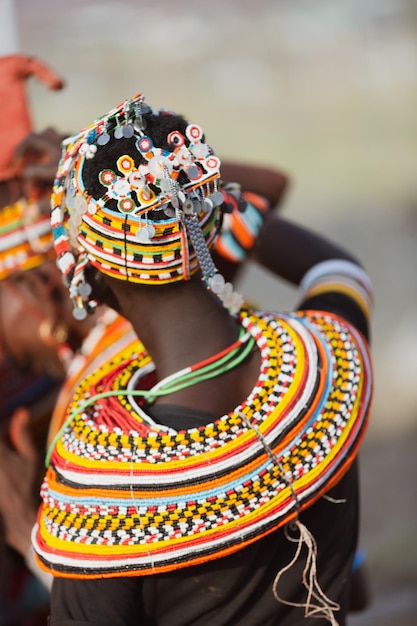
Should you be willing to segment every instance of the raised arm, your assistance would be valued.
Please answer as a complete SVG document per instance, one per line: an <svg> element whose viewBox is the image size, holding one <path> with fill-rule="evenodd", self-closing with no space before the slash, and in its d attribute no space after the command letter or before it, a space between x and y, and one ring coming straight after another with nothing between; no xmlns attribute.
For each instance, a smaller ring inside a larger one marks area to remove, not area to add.
<svg viewBox="0 0 417 626"><path fill-rule="evenodd" d="M239 183L243 192L248 191L262 196L267 199L272 209L276 208L282 201L290 183L290 179L288 174L281 170L270 166L259 165L255 165L226 160L222 160L221 171L222 179L228 181L233 181Z"/></svg>
<svg viewBox="0 0 417 626"><path fill-rule="evenodd" d="M323 236L270 212L265 218L261 230L253 248L251 257L279 277L299 287L299 309L320 309L340 315L352 323L369 339L369 323L373 307L374 296L371 280L359 261L346 249Z"/></svg>
<svg viewBox="0 0 417 626"><path fill-rule="evenodd" d="M360 265L359 261L347 250L324 237L275 213L268 213L265 217L263 225L252 252L252 258L281 278L295 285L299 285L303 277L309 269L321 262L332 259L342 259Z"/></svg>

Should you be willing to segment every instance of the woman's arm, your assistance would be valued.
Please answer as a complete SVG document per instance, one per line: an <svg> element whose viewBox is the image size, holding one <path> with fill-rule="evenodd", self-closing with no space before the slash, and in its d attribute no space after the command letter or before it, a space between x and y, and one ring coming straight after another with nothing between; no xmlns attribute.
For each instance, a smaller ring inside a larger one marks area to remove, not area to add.
<svg viewBox="0 0 417 626"><path fill-rule="evenodd" d="M252 253L252 258L281 278L299 287L299 309L317 309L331 312L344 318L355 326L369 339L369 322L372 313L374 298L373 289L370 278L357 259L349 251L317 233L302 227L275 214L267 214Z"/></svg>
<svg viewBox="0 0 417 626"><path fill-rule="evenodd" d="M263 225L254 246L251 257L278 276L295 285L299 285L303 277L309 269L321 262L333 259L341 259L360 266L358 260L347 250L319 234L286 219L275 213L268 213L265 217Z"/></svg>
<svg viewBox="0 0 417 626"><path fill-rule="evenodd" d="M222 179L228 182L236 182L240 184L242 191L248 191L265 197L273 208L278 206L282 201L290 183L289 177L286 173L279 169L268 166L253 165L225 160L222 160L221 167L221 175Z"/></svg>

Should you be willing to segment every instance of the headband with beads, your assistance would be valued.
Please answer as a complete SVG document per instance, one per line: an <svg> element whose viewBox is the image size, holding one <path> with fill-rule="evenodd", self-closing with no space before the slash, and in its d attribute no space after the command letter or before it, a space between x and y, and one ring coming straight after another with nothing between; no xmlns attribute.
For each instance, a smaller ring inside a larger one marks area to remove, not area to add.
<svg viewBox="0 0 417 626"><path fill-rule="evenodd" d="M225 193L219 190L220 161L204 141L201 127L190 123L183 133L177 130L170 131L166 140L171 150L155 146L152 138L146 134L147 116L175 116L167 110L152 110L145 102L141 93L120 105L85 129L63 142L63 150L52 194L52 213L51 220L59 266L67 280L74 305L74 317L82 320L97 304L91 297L92 287L86 282L84 270L89 263L104 273L117 278L143 284L164 284L188 279L200 268L207 285L233 314L238 313L243 300L217 271L209 252L219 229L219 208L225 201ZM86 164L104 145L122 138L134 140L140 164L129 154L120 153L115 164L100 171L99 180L105 192L100 198L91 197L85 187L83 175Z"/></svg>
<svg viewBox="0 0 417 626"><path fill-rule="evenodd" d="M35 203L22 199L14 204L0 209L0 280L4 279L17 270L28 270L39 266L49 259L55 258L54 244L50 226L49 216L41 213L39 206Z"/></svg>

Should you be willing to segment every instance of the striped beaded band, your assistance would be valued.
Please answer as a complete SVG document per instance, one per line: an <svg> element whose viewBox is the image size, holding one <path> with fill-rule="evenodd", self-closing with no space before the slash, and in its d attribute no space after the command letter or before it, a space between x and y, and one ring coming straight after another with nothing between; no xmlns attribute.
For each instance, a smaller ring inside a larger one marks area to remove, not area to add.
<svg viewBox="0 0 417 626"><path fill-rule="evenodd" d="M241 325L256 340L262 359L258 381L247 399L230 413L202 427L178 431L156 423L133 400L138 371L143 372L143 386L152 386L153 364L144 350L132 355L130 351L115 358L80 384L68 413L73 414L52 453L51 461L42 489L43 505L32 537L40 565L56 576L84 578L142 575L168 571L222 557L237 550L295 518L299 511L309 506L338 481L354 459L365 432L372 391L368 348L360 333L349 324L331 314L311 311L277 317L270 313L240 315ZM106 389L115 393L82 409L84 401Z"/></svg>
<svg viewBox="0 0 417 626"><path fill-rule="evenodd" d="M241 263L246 259L248 254L253 247L262 227L266 215L271 208L269 202L264 198L256 194L249 192L243 194L247 204L245 212L237 210L225 214L223 220L222 229L216 241L216 251L224 258L234 263Z"/></svg>
<svg viewBox="0 0 417 626"><path fill-rule="evenodd" d="M79 133L63 142L63 151L52 193L52 211L51 220L59 266L70 286L70 294L75 303L74 315L81 320L96 303L90 299L91 288L85 281L84 270L88 262L109 276L137 283L158 285L188 279L200 268L207 285L221 298L225 286L212 262L207 262L207 251L213 244L219 228L219 207L224 201L224 195L218 188L220 161L204 141L201 128L166 110L155 111L145 104L143 95L139 94L120 105ZM146 130L156 123L165 128L169 126L169 119L172 125L183 123L185 130L170 130L161 142L163 147L156 146L151 135L158 132L157 128ZM95 174L95 182L90 183L94 159L100 163L104 154L106 166ZM242 298L235 296L230 309L234 314L240 309ZM100 192L91 193L89 189L99 183ZM228 287L223 301L230 298ZM211 281L217 275L214 288Z"/></svg>
<svg viewBox="0 0 417 626"><path fill-rule="evenodd" d="M36 204L28 204L25 199L21 199L13 205L0 209L0 280L5 279L16 270L26 270L39 266L46 260L55 257L54 248L49 216L42 216Z"/></svg>
<svg viewBox="0 0 417 626"><path fill-rule="evenodd" d="M374 303L374 293L372 285L368 275L363 269L356 264L346 260L340 259L331 259L319 263L313 266L303 277L300 284L300 292L304 300L317 296L330 290L345 294L354 299L367 319L370 319Z"/></svg>

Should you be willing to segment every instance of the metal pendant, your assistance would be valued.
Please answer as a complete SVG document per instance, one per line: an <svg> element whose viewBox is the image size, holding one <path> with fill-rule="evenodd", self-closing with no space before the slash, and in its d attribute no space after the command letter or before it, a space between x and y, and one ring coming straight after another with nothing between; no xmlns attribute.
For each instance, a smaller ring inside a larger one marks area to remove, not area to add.
<svg viewBox="0 0 417 626"><path fill-rule="evenodd" d="M131 138L134 134L134 129L132 125L130 124L128 124L123 127L123 137L126 138Z"/></svg>
<svg viewBox="0 0 417 626"><path fill-rule="evenodd" d="M110 139L110 135L106 132L105 132L98 136L97 143L98 145L102 146L106 145L109 141Z"/></svg>

